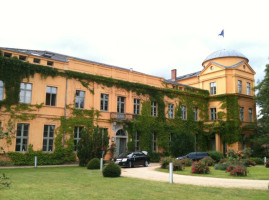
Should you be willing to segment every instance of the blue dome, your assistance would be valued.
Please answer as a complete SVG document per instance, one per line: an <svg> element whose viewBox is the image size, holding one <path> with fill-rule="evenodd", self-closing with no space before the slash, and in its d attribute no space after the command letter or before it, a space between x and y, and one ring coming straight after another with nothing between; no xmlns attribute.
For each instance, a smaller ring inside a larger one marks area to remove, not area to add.
<svg viewBox="0 0 269 200"><path fill-rule="evenodd" d="M209 60L216 59L214 58L230 57L240 57L248 60L248 58L246 56L239 52L235 50L230 50L222 49L224 50L219 50L212 53L208 56L206 58L203 62L203 63Z"/></svg>

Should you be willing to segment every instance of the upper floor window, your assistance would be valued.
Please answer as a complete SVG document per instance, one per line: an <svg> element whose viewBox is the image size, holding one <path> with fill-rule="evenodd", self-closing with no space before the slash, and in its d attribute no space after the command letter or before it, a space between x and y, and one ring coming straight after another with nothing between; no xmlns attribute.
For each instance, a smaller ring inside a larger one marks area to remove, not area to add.
<svg viewBox="0 0 269 200"><path fill-rule="evenodd" d="M211 82L210 85L210 93L211 95L215 95L216 93L216 82Z"/></svg>
<svg viewBox="0 0 269 200"><path fill-rule="evenodd" d="M157 116L157 103L153 101L152 103L151 101L151 115L153 116Z"/></svg>
<svg viewBox="0 0 269 200"><path fill-rule="evenodd" d="M21 83L20 86L20 97L19 102L22 103L31 103L31 98L32 88L32 84L28 83Z"/></svg>
<svg viewBox="0 0 269 200"><path fill-rule="evenodd" d="M216 116L216 108L210 108L210 112L211 120L216 120L217 119Z"/></svg>
<svg viewBox="0 0 269 200"><path fill-rule="evenodd" d="M11 58L12 54L10 53L5 52L4 55L4 57Z"/></svg>
<svg viewBox="0 0 269 200"><path fill-rule="evenodd" d="M135 134L135 150L138 151L140 150L140 141L139 143L140 139L140 135L139 132L136 131Z"/></svg>
<svg viewBox="0 0 269 200"><path fill-rule="evenodd" d="M253 122L253 117L252 108L249 108L249 122Z"/></svg>
<svg viewBox="0 0 269 200"><path fill-rule="evenodd" d="M26 56L19 55L19 59L23 61L26 61Z"/></svg>
<svg viewBox="0 0 269 200"><path fill-rule="evenodd" d="M81 138L81 133L83 129L83 127L75 127L74 130L74 151L78 151L77 150L78 143Z"/></svg>
<svg viewBox="0 0 269 200"><path fill-rule="evenodd" d="M85 93L84 91L76 90L75 105L76 109L77 108L83 109L84 107L84 103Z"/></svg>
<svg viewBox="0 0 269 200"><path fill-rule="evenodd" d="M198 121L198 108L196 106L193 110L194 114L194 121Z"/></svg>
<svg viewBox="0 0 269 200"><path fill-rule="evenodd" d="M140 114L140 99L134 99L134 114Z"/></svg>
<svg viewBox="0 0 269 200"><path fill-rule="evenodd" d="M43 141L43 151L51 151L49 152L53 151L53 146L54 134L55 126L53 125L44 125Z"/></svg>
<svg viewBox="0 0 269 200"><path fill-rule="evenodd" d="M238 80L238 93L240 93L241 95L242 91L242 81L240 80Z"/></svg>
<svg viewBox="0 0 269 200"><path fill-rule="evenodd" d="M3 81L0 80L0 100L3 100L4 96L4 85Z"/></svg>
<svg viewBox="0 0 269 200"><path fill-rule="evenodd" d="M35 63L40 64L40 59L36 58L34 58L33 61Z"/></svg>
<svg viewBox="0 0 269 200"><path fill-rule="evenodd" d="M250 95L251 93L251 89L250 84L251 83L247 82L247 95Z"/></svg>
<svg viewBox="0 0 269 200"><path fill-rule="evenodd" d="M122 97L118 96L117 99L117 112L120 113L125 113L125 97Z"/></svg>
<svg viewBox="0 0 269 200"><path fill-rule="evenodd" d="M153 138L152 151L155 152L157 151L157 133L155 132L153 132Z"/></svg>
<svg viewBox="0 0 269 200"><path fill-rule="evenodd" d="M107 94L101 94L101 95L100 110L103 111L108 111L108 105L109 95Z"/></svg>
<svg viewBox="0 0 269 200"><path fill-rule="evenodd" d="M51 106L56 106L56 100L57 92L57 88L55 87L47 86L46 91L46 105Z"/></svg>
<svg viewBox="0 0 269 200"><path fill-rule="evenodd" d="M186 106L181 106L182 114L182 119L184 120L188 119L187 118Z"/></svg>
<svg viewBox="0 0 269 200"><path fill-rule="evenodd" d="M53 66L54 64L55 63L51 61L47 61L47 65L49 66Z"/></svg>
<svg viewBox="0 0 269 200"><path fill-rule="evenodd" d="M169 119L174 118L174 105L172 104L168 104L168 118L171 118Z"/></svg>
<svg viewBox="0 0 269 200"><path fill-rule="evenodd" d="M27 151L28 141L29 128L29 124L19 123L17 125L16 143L15 151L19 151L22 152Z"/></svg>
<svg viewBox="0 0 269 200"><path fill-rule="evenodd" d="M240 107L240 121L244 121L244 108L242 107Z"/></svg>

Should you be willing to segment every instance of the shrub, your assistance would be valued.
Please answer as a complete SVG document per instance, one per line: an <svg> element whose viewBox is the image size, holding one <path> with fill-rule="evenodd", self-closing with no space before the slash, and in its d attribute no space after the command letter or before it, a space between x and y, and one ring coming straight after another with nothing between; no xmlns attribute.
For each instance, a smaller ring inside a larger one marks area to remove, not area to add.
<svg viewBox="0 0 269 200"><path fill-rule="evenodd" d="M153 152L149 154L150 160L152 162L159 162L161 159L162 154L157 152Z"/></svg>
<svg viewBox="0 0 269 200"><path fill-rule="evenodd" d="M218 162L219 164L224 163L230 162L229 161L229 159L228 158L224 158L222 159Z"/></svg>
<svg viewBox="0 0 269 200"><path fill-rule="evenodd" d="M173 170L176 171L182 171L183 170L183 166L180 161L181 160L174 159L173 164Z"/></svg>
<svg viewBox="0 0 269 200"><path fill-rule="evenodd" d="M252 158L249 159L253 161L258 165L263 165L264 163L264 159L256 157L252 157Z"/></svg>
<svg viewBox="0 0 269 200"><path fill-rule="evenodd" d="M207 165L209 166L213 166L215 162L210 156L206 156L208 157L203 157L205 158L201 159L201 162L203 162Z"/></svg>
<svg viewBox="0 0 269 200"><path fill-rule="evenodd" d="M163 169L167 169L167 167L168 167L170 162L173 162L173 159L170 157L165 157L161 159L161 168Z"/></svg>
<svg viewBox="0 0 269 200"><path fill-rule="evenodd" d="M268 160L265 164L265 167L268 168L269 168L269 162Z"/></svg>
<svg viewBox="0 0 269 200"><path fill-rule="evenodd" d="M217 162L219 162L222 158L223 160L224 156L222 152L216 151L210 151L208 152L210 156L210 157L216 161Z"/></svg>
<svg viewBox="0 0 269 200"><path fill-rule="evenodd" d="M210 169L209 169L208 165L207 165L203 162L199 161L197 162L193 162L191 170L191 173L203 174L207 174L210 173Z"/></svg>
<svg viewBox="0 0 269 200"><path fill-rule="evenodd" d="M100 167L100 160L98 158L94 158L90 160L87 165L87 169L99 169Z"/></svg>
<svg viewBox="0 0 269 200"><path fill-rule="evenodd" d="M230 164L231 163L217 163L219 164L215 164L214 167L216 170L226 170Z"/></svg>
<svg viewBox="0 0 269 200"><path fill-rule="evenodd" d="M249 159L241 159L240 162L241 162L247 167L251 166L255 166L256 164L253 160Z"/></svg>
<svg viewBox="0 0 269 200"><path fill-rule="evenodd" d="M0 190L2 186L3 187L9 187L11 183L9 180L9 177L6 176L4 172L0 177Z"/></svg>
<svg viewBox="0 0 269 200"><path fill-rule="evenodd" d="M224 172L228 173L226 172L230 172L230 175L235 176L247 176L247 169L244 165L240 164L242 165L237 164L239 165L229 165L226 171Z"/></svg>
<svg viewBox="0 0 269 200"><path fill-rule="evenodd" d="M120 177L121 173L121 169L120 166L112 162L111 162L106 166L105 166L102 172L104 177Z"/></svg>
<svg viewBox="0 0 269 200"><path fill-rule="evenodd" d="M187 158L180 160L180 163L184 166L192 166L193 161L190 159L188 158Z"/></svg>

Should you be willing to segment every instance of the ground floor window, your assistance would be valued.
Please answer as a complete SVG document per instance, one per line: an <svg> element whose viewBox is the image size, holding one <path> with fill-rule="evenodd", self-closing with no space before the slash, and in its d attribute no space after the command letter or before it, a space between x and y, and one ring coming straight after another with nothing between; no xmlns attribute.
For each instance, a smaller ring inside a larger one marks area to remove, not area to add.
<svg viewBox="0 0 269 200"><path fill-rule="evenodd" d="M44 125L43 143L43 151L47 151L45 152L51 151L49 152L53 151L53 146L54 134L55 126L53 125Z"/></svg>
<svg viewBox="0 0 269 200"><path fill-rule="evenodd" d="M135 151L139 151L140 147L140 142L139 144L140 136L139 132L135 132Z"/></svg>
<svg viewBox="0 0 269 200"><path fill-rule="evenodd" d="M81 138L81 134L83 127L75 127L74 130L74 151L78 151L77 150L78 143Z"/></svg>
<svg viewBox="0 0 269 200"><path fill-rule="evenodd" d="M16 143L15 151L22 152L27 151L28 140L29 130L29 124L19 123L17 125Z"/></svg>
<svg viewBox="0 0 269 200"><path fill-rule="evenodd" d="M153 147L152 151L155 152L157 152L157 134L155 131L153 134Z"/></svg>

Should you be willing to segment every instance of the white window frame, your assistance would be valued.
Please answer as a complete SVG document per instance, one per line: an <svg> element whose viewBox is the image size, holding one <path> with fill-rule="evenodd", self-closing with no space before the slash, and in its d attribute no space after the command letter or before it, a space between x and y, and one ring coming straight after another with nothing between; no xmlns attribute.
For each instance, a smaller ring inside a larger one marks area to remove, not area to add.
<svg viewBox="0 0 269 200"><path fill-rule="evenodd" d="M18 152L26 152L28 147L29 128L29 124L23 123L18 123L17 126L16 140L15 151ZM24 142L26 139L26 145ZM17 150L17 147L19 147L19 150ZM21 128L18 127L21 126ZM20 140L19 142L17 141Z"/></svg>
<svg viewBox="0 0 269 200"><path fill-rule="evenodd" d="M174 118L174 104L168 104L168 118L170 119Z"/></svg>
<svg viewBox="0 0 269 200"><path fill-rule="evenodd" d="M119 96L117 98L117 113L124 114L125 112L125 97Z"/></svg>
<svg viewBox="0 0 269 200"><path fill-rule="evenodd" d="M210 82L210 94L212 95L216 95L216 82Z"/></svg>
<svg viewBox="0 0 269 200"><path fill-rule="evenodd" d="M140 136L139 132L136 131L135 134L135 151L139 151L140 149Z"/></svg>
<svg viewBox="0 0 269 200"><path fill-rule="evenodd" d="M55 125L44 125L43 138L43 147L42 145L43 152L52 152L53 150L54 141ZM45 133L46 131L47 135L45 137ZM51 143L52 141L52 145Z"/></svg>
<svg viewBox="0 0 269 200"><path fill-rule="evenodd" d="M187 110L186 106L182 105L181 108L182 114L181 112L182 116L181 115L182 119L182 120L186 120L187 118Z"/></svg>
<svg viewBox="0 0 269 200"><path fill-rule="evenodd" d="M157 152L157 133L155 132L154 131L152 135L153 139L152 137L153 141L152 146L153 144L152 148L152 152Z"/></svg>
<svg viewBox="0 0 269 200"><path fill-rule="evenodd" d="M249 108L249 122L253 122L253 113L252 108Z"/></svg>
<svg viewBox="0 0 269 200"><path fill-rule="evenodd" d="M213 121L217 119L217 115L216 108L210 108L210 112L211 120Z"/></svg>
<svg viewBox="0 0 269 200"><path fill-rule="evenodd" d="M138 115L139 113L140 115L140 99L138 99L134 98L134 114Z"/></svg>
<svg viewBox="0 0 269 200"><path fill-rule="evenodd" d="M84 108L85 100L85 91L77 90L76 91L75 104L75 108L79 109L83 109Z"/></svg>
<svg viewBox="0 0 269 200"><path fill-rule="evenodd" d="M107 94L101 93L100 108L101 111L108 111L109 105L108 107L109 103L109 95Z"/></svg>
<svg viewBox="0 0 269 200"><path fill-rule="evenodd" d="M151 101L151 116L157 116L157 102L153 101L152 103Z"/></svg>
<svg viewBox="0 0 269 200"><path fill-rule="evenodd" d="M0 100L1 102L4 98L4 83L1 79L0 81Z"/></svg>
<svg viewBox="0 0 269 200"><path fill-rule="evenodd" d="M46 89L46 102L45 102L47 106L56 106L57 104L57 87L49 86L47 86ZM55 96L55 105L52 104L52 98L54 94ZM47 102L47 95L49 95L49 102ZM54 90L56 91L53 91Z"/></svg>
<svg viewBox="0 0 269 200"><path fill-rule="evenodd" d="M242 94L242 81L240 80L238 80L238 93Z"/></svg>
<svg viewBox="0 0 269 200"><path fill-rule="evenodd" d="M81 138L81 133L83 129L83 127L79 126L75 126L74 129L74 151L78 151L77 150L78 143Z"/></svg>
<svg viewBox="0 0 269 200"><path fill-rule="evenodd" d="M19 102L21 103L25 103L29 104L31 103L32 91L32 84L30 83L20 83L20 97Z"/></svg>
<svg viewBox="0 0 269 200"><path fill-rule="evenodd" d="M247 82L247 95L251 95L251 86L249 82Z"/></svg>
<svg viewBox="0 0 269 200"><path fill-rule="evenodd" d="M198 121L198 108L196 107L193 108L194 116L194 121Z"/></svg>

